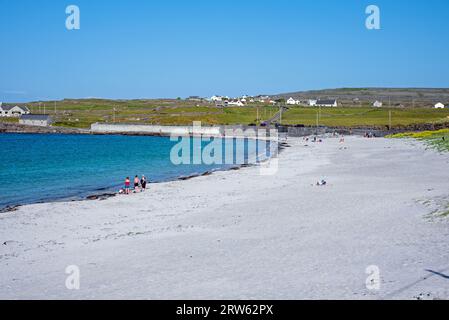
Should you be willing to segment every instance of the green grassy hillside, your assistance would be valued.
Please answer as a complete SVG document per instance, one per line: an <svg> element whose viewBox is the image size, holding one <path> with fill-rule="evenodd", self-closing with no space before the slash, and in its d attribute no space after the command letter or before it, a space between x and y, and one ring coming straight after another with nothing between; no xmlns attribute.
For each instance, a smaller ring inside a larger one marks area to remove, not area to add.
<svg viewBox="0 0 449 320"><path fill-rule="evenodd" d="M195 121L201 121L204 125L225 124L256 124L258 119L262 121L269 119L278 111L278 107L266 106L261 104L242 107L235 107L217 108L214 104L206 102L196 102L181 100L116 100L90 99L68 100L61 101L33 102L26 105L31 109L32 113L41 113L46 112L54 117L56 126L87 128L94 122L155 124L170 125L187 125ZM347 105L338 108L292 107L283 113L282 124L295 125L316 125L318 116L318 124L329 126L345 126L349 127L369 125L384 126L390 123L389 113L391 110L391 122L392 126L428 123L449 122L449 109L435 109L419 107L415 108L373 108L365 105L360 107ZM10 119L0 118L0 121L18 121Z"/></svg>

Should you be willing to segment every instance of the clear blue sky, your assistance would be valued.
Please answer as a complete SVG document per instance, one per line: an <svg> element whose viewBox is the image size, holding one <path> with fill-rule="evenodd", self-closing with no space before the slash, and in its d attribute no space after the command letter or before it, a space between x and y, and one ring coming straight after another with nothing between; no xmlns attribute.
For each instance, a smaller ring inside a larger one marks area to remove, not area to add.
<svg viewBox="0 0 449 320"><path fill-rule="evenodd" d="M195 95L208 96L215 94L229 95L275 93L312 89L344 87L449 87L449 1L445 0L341 0L288 1L284 0L166 0L162 1L142 0L0 0L0 101L16 102L47 99L98 97L111 98L151 98ZM69 31L65 28L65 7L71 4L79 5L81 13L81 30ZM365 8L372 3L381 8L381 30L366 30L365 25Z"/></svg>

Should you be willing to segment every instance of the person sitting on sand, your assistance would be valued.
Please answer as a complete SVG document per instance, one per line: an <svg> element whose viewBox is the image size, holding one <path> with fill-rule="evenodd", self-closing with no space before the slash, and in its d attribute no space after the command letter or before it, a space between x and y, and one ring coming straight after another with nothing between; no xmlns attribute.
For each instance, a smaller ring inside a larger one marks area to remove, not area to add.
<svg viewBox="0 0 449 320"><path fill-rule="evenodd" d="M130 178L128 177L126 177L125 182L125 186L124 191L125 189L125 194L129 194L130 190Z"/></svg>
<svg viewBox="0 0 449 320"><path fill-rule="evenodd" d="M145 191L146 190L146 186L147 182L146 178L143 174L140 182L141 184L142 191Z"/></svg>

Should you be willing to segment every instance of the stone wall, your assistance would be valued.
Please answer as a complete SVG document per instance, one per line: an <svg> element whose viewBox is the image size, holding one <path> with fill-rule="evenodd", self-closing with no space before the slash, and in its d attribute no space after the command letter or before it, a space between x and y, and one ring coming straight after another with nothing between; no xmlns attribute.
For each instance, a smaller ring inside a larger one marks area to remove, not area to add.
<svg viewBox="0 0 449 320"><path fill-rule="evenodd" d="M213 137L223 137L246 138L255 138L259 134L264 138L268 128L261 127L234 125L236 126L200 126L196 127L190 126L172 126L150 125L128 124L119 124L97 123L91 124L91 132L94 134L129 134L144 135L167 136L186 136L201 135Z"/></svg>

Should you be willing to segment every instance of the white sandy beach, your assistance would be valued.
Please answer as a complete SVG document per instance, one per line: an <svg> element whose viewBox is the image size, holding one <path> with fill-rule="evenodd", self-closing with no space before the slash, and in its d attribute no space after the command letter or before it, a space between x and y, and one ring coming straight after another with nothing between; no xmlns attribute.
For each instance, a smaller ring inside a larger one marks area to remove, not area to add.
<svg viewBox="0 0 449 320"><path fill-rule="evenodd" d="M262 176L255 166L236 171L220 172L190 180L150 185L148 192L127 196L119 196L102 201L86 201L30 205L0 216L0 299L9 299L254 299L414 299L419 296L428 299L449 298L449 217L439 219L434 211L444 212L449 204L449 155L436 152L415 141L349 137L342 146L337 139L326 139L323 143L306 146L302 139L289 140L290 147L280 153L279 172L272 176ZM371 265L379 266L381 281L380 290L367 290L365 269ZM80 267L80 290L68 290L65 285L67 275L65 270L70 264ZM327 179L328 185L320 187L313 185L320 179Z"/></svg>

